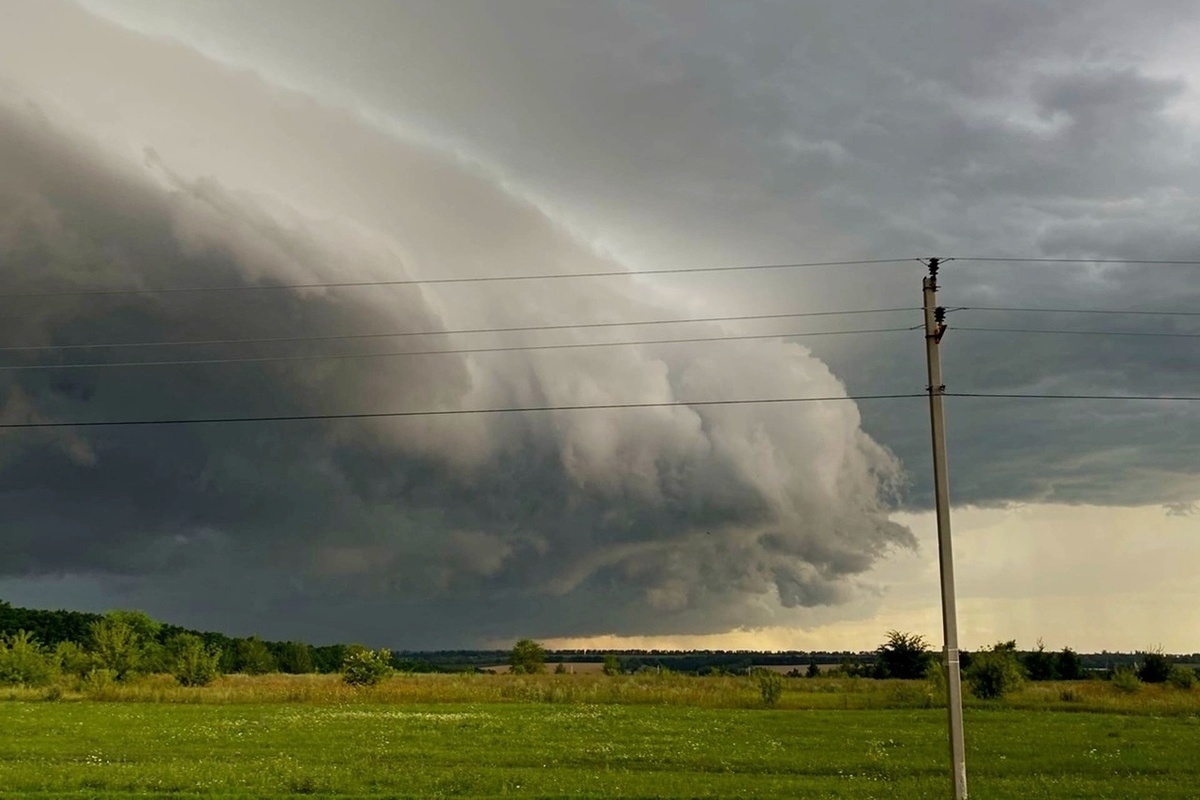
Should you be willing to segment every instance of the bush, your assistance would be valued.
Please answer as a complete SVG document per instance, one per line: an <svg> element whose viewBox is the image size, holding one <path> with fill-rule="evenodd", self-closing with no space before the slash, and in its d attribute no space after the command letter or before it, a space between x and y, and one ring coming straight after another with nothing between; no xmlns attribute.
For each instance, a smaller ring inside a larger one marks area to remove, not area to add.
<svg viewBox="0 0 1200 800"><path fill-rule="evenodd" d="M55 676L55 670L52 661L43 651L36 639L23 629L14 634L0 638L0 685L21 685L31 687L45 686L52 682Z"/></svg>
<svg viewBox="0 0 1200 800"><path fill-rule="evenodd" d="M80 691L89 696L101 695L111 689L115 681L115 674L110 670L103 668L94 668L80 681Z"/></svg>
<svg viewBox="0 0 1200 800"><path fill-rule="evenodd" d="M1056 656L1055 670L1059 679L1066 680L1078 680L1083 678L1085 674L1081 660L1077 653L1069 647L1065 647Z"/></svg>
<svg viewBox="0 0 1200 800"><path fill-rule="evenodd" d="M1030 680L1037 681L1046 681L1053 680L1059 677L1056 667L1056 654L1046 651L1043 641L1039 639L1037 645L1037 649L1023 655L1020 660Z"/></svg>
<svg viewBox="0 0 1200 800"><path fill-rule="evenodd" d="M621 671L621 665L619 660L615 655L609 654L604 657L603 664L603 674L610 676L620 675Z"/></svg>
<svg viewBox="0 0 1200 800"><path fill-rule="evenodd" d="M878 647L873 677L880 678L919 679L924 677L932 655L922 635L910 634L893 630L887 633L887 641Z"/></svg>
<svg viewBox="0 0 1200 800"><path fill-rule="evenodd" d="M1134 671L1125 667L1119 667L1112 673L1111 680L1112 685L1119 691L1128 694L1132 694L1137 692L1142 688L1143 684Z"/></svg>
<svg viewBox="0 0 1200 800"><path fill-rule="evenodd" d="M220 674L219 667L221 656L220 649L206 645L200 637L189 633L182 633L175 636L168 642L167 649L170 654L171 672L182 686L204 686L209 684Z"/></svg>
<svg viewBox="0 0 1200 800"><path fill-rule="evenodd" d="M1196 675L1194 670L1178 665L1172 667L1167 679L1170 684L1176 688L1183 690L1190 690L1196 682Z"/></svg>
<svg viewBox="0 0 1200 800"><path fill-rule="evenodd" d="M1143 683L1163 683L1167 681L1170 675L1172 666L1168 658L1159 650L1143 653L1141 660L1137 667L1137 676Z"/></svg>
<svg viewBox="0 0 1200 800"><path fill-rule="evenodd" d="M1024 674L1016 654L1016 645L1014 641L999 643L989 650L975 654L970 665L965 672L964 677L972 694L981 699L998 699L1018 688L1024 682Z"/></svg>
<svg viewBox="0 0 1200 800"><path fill-rule="evenodd" d="M765 706L770 707L777 705L782 696L784 685L784 678L775 671L764 669L756 670L756 678L762 701Z"/></svg>
<svg viewBox="0 0 1200 800"><path fill-rule="evenodd" d="M94 658L74 641L65 640L59 642L55 648L53 658L62 674L78 678L84 677L94 666Z"/></svg>
<svg viewBox="0 0 1200 800"><path fill-rule="evenodd" d="M90 630L93 652L100 668L111 671L116 681L125 680L137 671L141 662L140 636L127 621L111 613L92 625Z"/></svg>
<svg viewBox="0 0 1200 800"><path fill-rule="evenodd" d="M510 654L509 663L513 673L520 674L530 674L541 673L545 671L545 650L542 645L530 639L522 639L515 644Z"/></svg>
<svg viewBox="0 0 1200 800"><path fill-rule="evenodd" d="M344 682L353 686L361 686L378 684L392 673L390 650L383 649L376 651L362 648L352 650L345 658L342 668Z"/></svg>
<svg viewBox="0 0 1200 800"><path fill-rule="evenodd" d="M255 636L244 639L238 639L235 646L237 671L249 675L258 675L270 673L276 671L277 667L275 659L270 650L262 640Z"/></svg>

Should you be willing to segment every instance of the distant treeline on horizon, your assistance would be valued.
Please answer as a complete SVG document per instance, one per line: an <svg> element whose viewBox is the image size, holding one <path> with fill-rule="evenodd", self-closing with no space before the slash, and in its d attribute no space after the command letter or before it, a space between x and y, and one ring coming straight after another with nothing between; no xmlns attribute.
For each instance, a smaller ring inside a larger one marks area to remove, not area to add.
<svg viewBox="0 0 1200 800"><path fill-rule="evenodd" d="M641 668L660 668L684 673L735 672L757 667L864 665L874 662L876 651L786 651L619 649L568 649L547 651L547 661L567 663L598 663L608 654L620 659L622 670L631 672ZM204 644L220 651L220 672L338 673L354 644L313 645L300 641L270 641L256 636L236 637L217 632L194 630L161 622L154 637L162 644L179 634L192 634L203 640ZM22 608L0 599L0 636L11 636L23 630L49 649L64 641L81 642L88 640L92 626L103 618L103 614L77 611ZM404 672L458 672L483 670L507 663L511 651L496 649L415 650L391 649L393 667ZM1105 670L1137 663L1139 652L1079 653L1079 657L1085 670ZM1200 653L1173 655L1175 662L1200 664Z"/></svg>

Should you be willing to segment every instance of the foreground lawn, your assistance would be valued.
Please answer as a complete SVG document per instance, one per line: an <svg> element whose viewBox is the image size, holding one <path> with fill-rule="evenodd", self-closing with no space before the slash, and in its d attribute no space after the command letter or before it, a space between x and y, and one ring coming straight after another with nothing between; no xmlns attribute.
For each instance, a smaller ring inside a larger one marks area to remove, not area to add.
<svg viewBox="0 0 1200 800"><path fill-rule="evenodd" d="M518 703L422 704L211 704L0 701L0 795L110 797L128 794L273 797L294 794L408 797L486 796L911 798L944 797L948 794L945 712L938 709L846 710L778 710L637 705L569 705ZM1195 798L1200 781L1200 760L1195 750L1200 724L1196 716L969 709L967 713L969 776L973 798Z"/></svg>

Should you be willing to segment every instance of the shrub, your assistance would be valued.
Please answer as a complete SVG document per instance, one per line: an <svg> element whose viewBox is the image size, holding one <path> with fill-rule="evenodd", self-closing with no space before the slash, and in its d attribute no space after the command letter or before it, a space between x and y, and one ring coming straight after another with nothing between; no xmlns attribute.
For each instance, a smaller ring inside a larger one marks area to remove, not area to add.
<svg viewBox="0 0 1200 800"><path fill-rule="evenodd" d="M1160 649L1144 653L1137 667L1137 676L1143 683L1162 683L1168 680L1172 666L1168 658L1167 658Z"/></svg>
<svg viewBox="0 0 1200 800"><path fill-rule="evenodd" d="M1193 670L1179 665L1175 665L1171 669L1167 679L1170 684L1176 688L1183 690L1190 690L1196 682L1196 675Z"/></svg>
<svg viewBox="0 0 1200 800"><path fill-rule="evenodd" d="M14 634L0 638L0 685L20 685L32 687L45 686L52 682L55 676L55 670L50 658L45 654L36 639L23 629Z"/></svg>
<svg viewBox="0 0 1200 800"><path fill-rule="evenodd" d="M811 660L807 668L805 675L808 678L815 678L820 677L821 673L819 665L817 664L815 660Z"/></svg>
<svg viewBox="0 0 1200 800"><path fill-rule="evenodd" d="M775 671L764 669L756 670L756 678L762 701L765 706L770 707L777 705L782 696L784 685L784 678Z"/></svg>
<svg viewBox="0 0 1200 800"><path fill-rule="evenodd" d="M140 636L129 623L113 614L109 614L92 625L90 630L93 652L100 668L111 671L116 680L124 680L136 672L141 662Z"/></svg>
<svg viewBox="0 0 1200 800"><path fill-rule="evenodd" d="M970 665L965 672L964 677L973 695L981 699L998 699L1020 686L1024 679L1024 673L1016 655L1016 646L1014 640L1006 643L998 643L989 650L975 654Z"/></svg>
<svg viewBox="0 0 1200 800"><path fill-rule="evenodd" d="M80 690L85 694L92 697L103 694L112 688L115 681L115 674L110 670L103 668L94 668L80 681Z"/></svg>
<svg viewBox="0 0 1200 800"><path fill-rule="evenodd" d="M509 663L514 673L523 674L532 674L545 672L545 650L542 645L530 639L520 639L514 646L509 657Z"/></svg>
<svg viewBox="0 0 1200 800"><path fill-rule="evenodd" d="M277 668L275 659L270 650L262 640L255 636L244 639L239 639L236 643L236 662L238 671L248 675L259 675L274 672Z"/></svg>
<svg viewBox="0 0 1200 800"><path fill-rule="evenodd" d="M1055 670L1059 678L1063 680L1078 680L1084 678L1084 672L1082 661L1076 652L1069 647L1065 647L1056 656Z"/></svg>
<svg viewBox="0 0 1200 800"><path fill-rule="evenodd" d="M567 674L568 670L564 662L559 662L556 666L554 672L556 674Z"/></svg>
<svg viewBox="0 0 1200 800"><path fill-rule="evenodd" d="M392 673L391 660L391 652L385 649L374 651L364 648L352 650L345 658L342 668L344 683L354 686L376 685Z"/></svg>
<svg viewBox="0 0 1200 800"><path fill-rule="evenodd" d="M1043 641L1039 639L1037 643L1037 649L1021 656L1021 662L1030 680L1037 681L1046 681L1053 680L1059 677L1056 667L1056 654L1046 651Z"/></svg>
<svg viewBox="0 0 1200 800"><path fill-rule="evenodd" d="M220 674L219 667L221 655L220 649L206 645L200 637L189 633L182 633L175 636L168 642L167 649L170 654L171 672L182 686L204 686L209 684Z"/></svg>
<svg viewBox="0 0 1200 800"><path fill-rule="evenodd" d="M604 657L603 664L603 674L610 676L614 676L621 673L621 665L619 660L615 655L609 654Z"/></svg>
<svg viewBox="0 0 1200 800"><path fill-rule="evenodd" d="M1134 671L1126 667L1118 667L1112 674L1111 681L1112 685L1119 691L1128 694L1132 694L1137 692L1141 689L1143 684Z"/></svg>
<svg viewBox="0 0 1200 800"><path fill-rule="evenodd" d="M905 633L893 630L887 633L887 641L878 647L873 677L882 678L919 679L924 677L932 655L922 635Z"/></svg>
<svg viewBox="0 0 1200 800"><path fill-rule="evenodd" d="M274 655L279 671L291 674L307 674L315 671L312 655L312 650L310 646L301 642L285 642L276 646Z"/></svg>
<svg viewBox="0 0 1200 800"><path fill-rule="evenodd" d="M84 677L94 665L94 658L74 641L65 640L59 642L56 646L53 654L53 658L62 674L78 678Z"/></svg>

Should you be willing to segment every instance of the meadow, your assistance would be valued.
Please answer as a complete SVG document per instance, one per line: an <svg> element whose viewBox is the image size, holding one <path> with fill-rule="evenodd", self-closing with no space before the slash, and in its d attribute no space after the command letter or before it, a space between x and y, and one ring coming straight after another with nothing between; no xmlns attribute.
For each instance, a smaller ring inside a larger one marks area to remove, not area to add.
<svg viewBox="0 0 1200 800"><path fill-rule="evenodd" d="M405 797L699 797L934 798L948 796L945 714L933 689L924 683L857 679L789 679L778 706L766 709L752 679L732 677L548 675L530 676L446 675L396 676L376 686L354 689L332 676L225 676L207 687L187 689L161 676L82 693L11 689L0 695L0 791L9 796L117 797L126 795L275 797L293 795ZM1031 684L1001 702L969 701L966 718L972 796L981 798L1196 797L1200 765L1193 746L1200 732L1200 692L1153 685L1127 696L1102 680L1068 684Z"/></svg>

